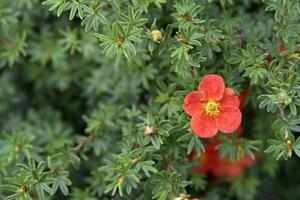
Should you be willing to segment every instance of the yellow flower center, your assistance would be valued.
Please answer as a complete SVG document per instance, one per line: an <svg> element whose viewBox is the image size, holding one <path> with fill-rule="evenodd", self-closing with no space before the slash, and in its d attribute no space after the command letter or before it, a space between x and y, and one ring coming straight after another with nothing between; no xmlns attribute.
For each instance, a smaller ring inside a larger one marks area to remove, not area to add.
<svg viewBox="0 0 300 200"><path fill-rule="evenodd" d="M216 116L220 113L219 108L220 107L219 103L212 101L210 101L206 103L204 107L204 109L207 115L211 116L209 117Z"/></svg>

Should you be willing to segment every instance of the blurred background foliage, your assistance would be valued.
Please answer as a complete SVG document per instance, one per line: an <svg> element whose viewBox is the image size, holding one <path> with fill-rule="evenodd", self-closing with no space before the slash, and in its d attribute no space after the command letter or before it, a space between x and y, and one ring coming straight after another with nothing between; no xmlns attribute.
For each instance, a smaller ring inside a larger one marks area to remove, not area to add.
<svg viewBox="0 0 300 200"><path fill-rule="evenodd" d="M282 0L100 0L0 0L0 199L11 200L37 199L41 200L60 199L85 200L106 199L179 199L184 200L194 198L214 200L223 199L300 199L298 166L300 153L300 120L299 116L300 96L299 62L300 42L300 1ZM224 77L226 86L234 89L241 97L244 92L242 135L240 140L235 132L231 138L219 133L222 143L218 153L236 163L245 156L256 156L255 164L236 177L214 177L208 173L197 173L193 170L201 165L201 155L205 155L206 143L215 139L201 139L192 134L189 125L189 117L183 113L182 106L184 96L195 89L203 76L214 72ZM188 155L195 153L195 158L189 159Z"/></svg>

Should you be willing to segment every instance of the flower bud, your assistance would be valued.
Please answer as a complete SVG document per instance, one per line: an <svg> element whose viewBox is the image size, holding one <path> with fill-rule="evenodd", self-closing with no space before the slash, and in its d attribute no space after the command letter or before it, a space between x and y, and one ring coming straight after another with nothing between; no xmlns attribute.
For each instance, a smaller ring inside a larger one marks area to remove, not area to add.
<svg viewBox="0 0 300 200"><path fill-rule="evenodd" d="M137 158L133 159L131 161L132 164L135 164L139 162L139 159Z"/></svg>
<svg viewBox="0 0 300 200"><path fill-rule="evenodd" d="M144 129L144 135L147 136L154 136L156 133L153 127L152 127L148 125L146 125Z"/></svg>
<svg viewBox="0 0 300 200"><path fill-rule="evenodd" d="M30 188L28 185L22 185L18 188L17 192L22 194L27 192Z"/></svg>
<svg viewBox="0 0 300 200"><path fill-rule="evenodd" d="M163 33L159 30L154 30L150 32L151 36L151 37L154 42L160 43L163 38Z"/></svg>
<svg viewBox="0 0 300 200"><path fill-rule="evenodd" d="M281 91L277 96L281 103L284 103L282 104L287 105L291 103L292 101L292 99L287 95L285 91Z"/></svg>

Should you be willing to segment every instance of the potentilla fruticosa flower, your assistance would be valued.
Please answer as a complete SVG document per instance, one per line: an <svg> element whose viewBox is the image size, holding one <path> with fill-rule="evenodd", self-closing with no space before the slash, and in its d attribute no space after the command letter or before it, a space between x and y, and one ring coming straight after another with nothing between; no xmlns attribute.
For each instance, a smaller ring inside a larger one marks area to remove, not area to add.
<svg viewBox="0 0 300 200"><path fill-rule="evenodd" d="M194 173L205 174L209 173L215 177L224 177L233 178L242 175L246 167L251 167L255 165L256 159L252 160L249 156L245 155L239 160L235 161L231 161L227 158L226 157L222 158L219 153L219 151L217 148L218 144L222 144L221 143L220 141L216 141L212 142L206 142L205 145L205 151L200 157L198 162L199 164Z"/></svg>
<svg viewBox="0 0 300 200"><path fill-rule="evenodd" d="M191 127L193 132L198 136L202 138L207 138L215 136L219 130L224 133L231 133L238 129L241 123L242 116L241 112L239 108L240 102L238 97L235 93L231 88L225 88L225 86L223 78L215 74L211 74L204 77L199 84L198 90L190 93L185 97L184 101L183 108L186 113L191 116Z"/></svg>

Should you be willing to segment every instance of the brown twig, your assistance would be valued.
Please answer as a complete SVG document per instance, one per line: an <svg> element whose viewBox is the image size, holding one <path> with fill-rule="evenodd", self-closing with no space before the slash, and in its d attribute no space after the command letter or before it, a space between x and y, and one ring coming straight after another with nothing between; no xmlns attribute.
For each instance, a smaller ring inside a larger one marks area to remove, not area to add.
<svg viewBox="0 0 300 200"><path fill-rule="evenodd" d="M77 155L78 154L79 154L82 149L89 143L91 142L91 141L95 136L95 134L94 133L86 137L81 141L80 142L74 149Z"/></svg>
<svg viewBox="0 0 300 200"><path fill-rule="evenodd" d="M285 116L285 112L283 108L281 107L279 107L280 114L282 119L283 119L287 118Z"/></svg>
<svg viewBox="0 0 300 200"><path fill-rule="evenodd" d="M293 146L289 138L289 133L287 129L285 132L284 141L287 146L288 152L288 156L290 157L292 156ZM285 112L283 108L281 107L279 107L280 114L282 119L286 119Z"/></svg>

